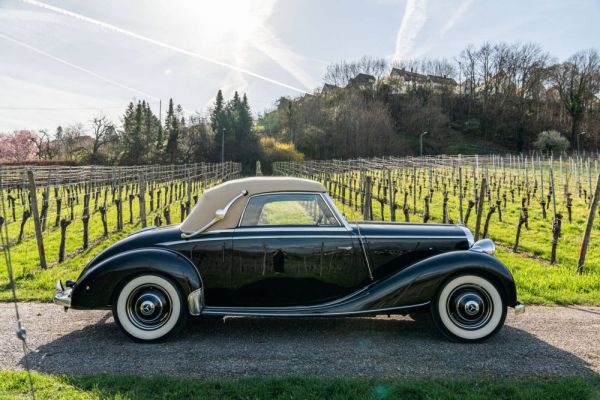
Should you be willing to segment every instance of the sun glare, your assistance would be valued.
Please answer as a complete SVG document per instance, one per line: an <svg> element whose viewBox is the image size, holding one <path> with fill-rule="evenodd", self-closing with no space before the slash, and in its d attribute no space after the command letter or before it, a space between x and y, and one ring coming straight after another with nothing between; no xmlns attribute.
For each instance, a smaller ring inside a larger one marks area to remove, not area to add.
<svg viewBox="0 0 600 400"><path fill-rule="evenodd" d="M247 42L252 39L253 35L260 29L271 14L274 2L270 0L266 1L252 1L236 0L234 1L221 1L199 2L189 3L183 7L184 11L189 13L196 21L195 30L201 35L204 42L220 42L224 39L238 44Z"/></svg>

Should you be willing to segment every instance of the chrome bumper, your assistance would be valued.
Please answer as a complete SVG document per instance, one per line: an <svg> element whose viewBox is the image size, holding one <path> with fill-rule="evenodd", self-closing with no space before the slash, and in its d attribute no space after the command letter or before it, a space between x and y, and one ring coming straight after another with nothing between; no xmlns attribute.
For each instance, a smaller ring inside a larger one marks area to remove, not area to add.
<svg viewBox="0 0 600 400"><path fill-rule="evenodd" d="M516 314L523 314L525 311L525 305L520 303L519 303L514 307L515 313Z"/></svg>
<svg viewBox="0 0 600 400"><path fill-rule="evenodd" d="M54 303L61 306L65 307L65 310L71 306L71 296L72 288L64 288L61 281L59 279L56 284L56 291L54 297Z"/></svg>

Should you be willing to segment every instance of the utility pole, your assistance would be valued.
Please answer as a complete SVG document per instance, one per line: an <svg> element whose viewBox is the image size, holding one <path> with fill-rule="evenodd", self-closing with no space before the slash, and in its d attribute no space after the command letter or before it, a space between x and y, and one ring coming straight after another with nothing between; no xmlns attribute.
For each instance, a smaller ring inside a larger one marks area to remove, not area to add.
<svg viewBox="0 0 600 400"><path fill-rule="evenodd" d="M423 136L428 134L428 132L426 131L422 133L421 132L420 139L420 155L422 158L423 154Z"/></svg>
<svg viewBox="0 0 600 400"><path fill-rule="evenodd" d="M585 134L585 132L582 132L577 135L577 152L578 156L580 152L580 136Z"/></svg>
<svg viewBox="0 0 600 400"><path fill-rule="evenodd" d="M224 140L225 132L225 128L223 128L222 131L221 149L221 163L225 162L224 161L224 147L225 143Z"/></svg>

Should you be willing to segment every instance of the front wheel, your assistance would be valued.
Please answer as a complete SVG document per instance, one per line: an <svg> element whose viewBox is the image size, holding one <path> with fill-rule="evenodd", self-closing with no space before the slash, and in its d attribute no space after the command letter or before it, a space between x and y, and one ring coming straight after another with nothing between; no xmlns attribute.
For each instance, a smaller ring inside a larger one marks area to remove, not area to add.
<svg viewBox="0 0 600 400"><path fill-rule="evenodd" d="M161 341L177 332L184 326L187 319L187 309L181 292L173 282L166 278L156 275L142 275L134 278L125 283L117 294L112 307L113 316L120 329L127 335L136 341L147 342Z"/></svg>
<svg viewBox="0 0 600 400"><path fill-rule="evenodd" d="M481 276L468 274L455 277L446 282L440 289L432 305L432 319L439 330L446 336L453 340L465 342L474 342L486 340L498 332L504 324L507 308L503 297L496 285L491 281Z"/></svg>

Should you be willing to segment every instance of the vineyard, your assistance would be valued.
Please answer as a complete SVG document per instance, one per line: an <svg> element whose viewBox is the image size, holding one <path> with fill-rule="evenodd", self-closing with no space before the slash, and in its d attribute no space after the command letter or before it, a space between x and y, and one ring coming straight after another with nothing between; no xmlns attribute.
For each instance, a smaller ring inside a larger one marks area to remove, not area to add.
<svg viewBox="0 0 600 400"><path fill-rule="evenodd" d="M491 237L498 245L497 255L515 275L521 300L529 303L552 304L600 304L600 231L597 219L586 234L587 222L597 194L598 157L546 158L508 155L503 157L497 156L394 158L292 162L274 163L274 174L304 177L323 182L348 220L444 223L464 223L478 238ZM129 167L0 167L0 226L4 245L10 248L18 298L24 300L50 300L57 278L75 278L87 262L110 244L145 226L178 223L183 220L205 189L240 175L240 164L230 162L222 164L205 164ZM0 301L10 299L10 286L6 269L0 269ZM588 243L584 261L579 262L581 245L585 236Z"/></svg>
<svg viewBox="0 0 600 400"><path fill-rule="evenodd" d="M63 276L76 277L87 262L103 249L132 232L148 225L162 225L182 222L203 190L227 180L239 177L241 165L231 162L220 164L205 164L128 167L26 167L22 166L0 167L0 228L2 232L2 247L9 246L18 298L22 300L50 300L56 280ZM0 300L9 300L11 293L7 270L3 267L0 271Z"/></svg>
<svg viewBox="0 0 600 400"><path fill-rule="evenodd" d="M513 271L521 299L529 303L600 304L600 234L599 223L590 224L589 235L585 234L588 219L598 184L598 157L548 158L509 155L504 157L496 156L449 156L414 158L377 158L369 159L292 162L279 162L274 164L274 174L279 175L298 176L320 181L325 185L340 209L350 221L359 220L441 223L462 223L469 227L477 238L490 237L498 246L497 256ZM585 236L587 247L585 261L580 258L581 244Z"/></svg>

